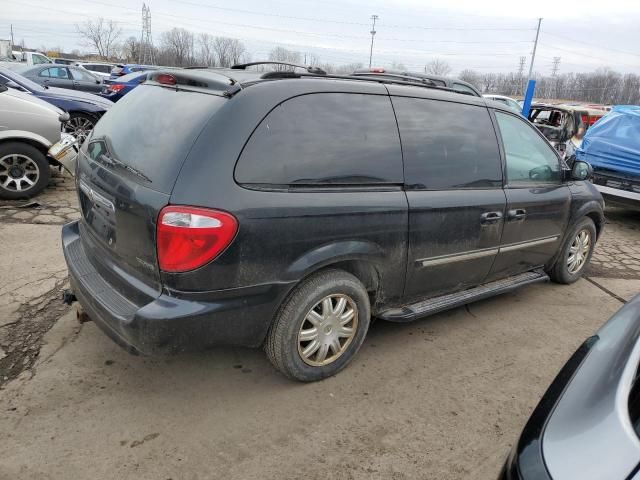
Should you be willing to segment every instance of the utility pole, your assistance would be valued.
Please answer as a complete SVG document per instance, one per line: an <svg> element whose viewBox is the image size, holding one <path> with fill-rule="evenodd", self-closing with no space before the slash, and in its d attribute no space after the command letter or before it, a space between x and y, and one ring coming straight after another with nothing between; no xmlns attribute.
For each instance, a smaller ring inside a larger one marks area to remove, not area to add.
<svg viewBox="0 0 640 480"><path fill-rule="evenodd" d="M561 57L553 57L552 70L551 76L554 77L556 77L558 72L560 60L561 60Z"/></svg>
<svg viewBox="0 0 640 480"><path fill-rule="evenodd" d="M375 27L376 21L379 18L378 15L373 15L370 17L372 21L372 28L370 32L371 34L371 44L370 51L369 68L371 68L372 64L372 55L373 51L374 37L376 33Z"/></svg>
<svg viewBox="0 0 640 480"><path fill-rule="evenodd" d="M533 51L528 76L529 80L533 79L532 78L534 62L539 36L542 19L543 18L538 18L538 22L536 34Z"/></svg>
<svg viewBox="0 0 640 480"><path fill-rule="evenodd" d="M11 49L13 52L14 46L14 39L13 28L12 23L10 27L11 35ZM10 52L9 52L10 54L12 53Z"/></svg>
<svg viewBox="0 0 640 480"><path fill-rule="evenodd" d="M141 39L139 49L139 64L154 64L153 45L151 31L151 17L150 8L143 2L142 11L142 28Z"/></svg>

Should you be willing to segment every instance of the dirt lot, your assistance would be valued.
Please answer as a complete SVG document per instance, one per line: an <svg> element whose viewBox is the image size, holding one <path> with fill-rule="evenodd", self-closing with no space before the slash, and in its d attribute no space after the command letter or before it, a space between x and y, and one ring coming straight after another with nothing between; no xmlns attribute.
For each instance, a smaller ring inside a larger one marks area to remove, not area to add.
<svg viewBox="0 0 640 480"><path fill-rule="evenodd" d="M261 351L229 348L198 354L165 358L132 357L119 349L91 323L78 324L74 310L59 303L67 276L59 245L59 226L77 215L71 181L56 177L56 185L35 201L39 204L20 208L18 202L0 207L0 239L5 251L0 269L0 479L272 479L492 479L539 397L574 349L640 288L640 215L629 211L609 210L607 227L587 278L571 286L541 284L406 325L375 322L356 361L338 376L309 386L289 382L273 370Z"/></svg>

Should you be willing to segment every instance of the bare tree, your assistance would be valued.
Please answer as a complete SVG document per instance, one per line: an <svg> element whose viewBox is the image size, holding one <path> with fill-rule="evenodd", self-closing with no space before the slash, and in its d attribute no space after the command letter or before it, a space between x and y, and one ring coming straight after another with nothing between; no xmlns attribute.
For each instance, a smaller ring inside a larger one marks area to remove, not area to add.
<svg viewBox="0 0 640 480"><path fill-rule="evenodd" d="M213 44L213 49L216 54L217 65L224 67L229 67L235 64L239 63L245 51L245 47L239 40L227 37L216 37Z"/></svg>
<svg viewBox="0 0 640 480"><path fill-rule="evenodd" d="M206 33L200 33L198 37L199 51L198 62L206 66L217 66L216 59L214 43L215 45L215 38L213 35Z"/></svg>
<svg viewBox="0 0 640 480"><path fill-rule="evenodd" d="M449 74L452 70L449 64L445 61L439 59L435 59L428 63L425 67L425 73L434 75L445 76Z"/></svg>
<svg viewBox="0 0 640 480"><path fill-rule="evenodd" d="M302 60L302 56L300 52L296 51L289 50L285 48L281 47L276 47L270 52L269 57L269 61L281 62L295 64L301 64ZM284 65L275 65L274 68L277 71L283 71L292 70L292 68Z"/></svg>
<svg viewBox="0 0 640 480"><path fill-rule="evenodd" d="M94 21L88 20L80 25L76 24L76 30L83 38L85 42L84 45L94 48L99 56L103 58L108 58L113 55L117 45L117 41L122 32L117 23L112 20L105 20L102 16Z"/></svg>
<svg viewBox="0 0 640 480"><path fill-rule="evenodd" d="M163 50L159 55L163 63L173 66L187 66L194 63L194 34L183 28L174 28L161 34L161 43Z"/></svg>
<svg viewBox="0 0 640 480"><path fill-rule="evenodd" d="M140 55L140 42L135 36L130 36L122 42L120 56L124 59L129 62L137 62Z"/></svg>

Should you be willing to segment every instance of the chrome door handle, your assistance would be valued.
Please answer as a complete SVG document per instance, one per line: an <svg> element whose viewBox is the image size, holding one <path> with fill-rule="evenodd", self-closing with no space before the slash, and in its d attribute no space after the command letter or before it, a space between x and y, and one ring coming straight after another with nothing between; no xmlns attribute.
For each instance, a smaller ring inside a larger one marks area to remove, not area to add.
<svg viewBox="0 0 640 480"><path fill-rule="evenodd" d="M481 224L484 225L489 224L493 224L499 222L502 218L502 212L498 211L494 211L492 212L486 212L481 215Z"/></svg>
<svg viewBox="0 0 640 480"><path fill-rule="evenodd" d="M512 209L514 210L509 210L507 214L507 220L510 221L520 221L525 219L526 217L526 210L524 209Z"/></svg>

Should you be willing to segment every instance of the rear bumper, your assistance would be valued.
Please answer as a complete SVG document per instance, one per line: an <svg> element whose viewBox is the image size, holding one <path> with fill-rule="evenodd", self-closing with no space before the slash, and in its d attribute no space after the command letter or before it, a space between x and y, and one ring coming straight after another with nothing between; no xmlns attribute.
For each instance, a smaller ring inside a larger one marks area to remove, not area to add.
<svg viewBox="0 0 640 480"><path fill-rule="evenodd" d="M256 347L262 344L274 314L291 287L291 284L274 284L212 292L193 294L160 293L157 297L142 305L132 302L130 298L140 298L137 292L117 291L100 274L92 265L83 248L79 233L78 222L72 222L62 228L62 239L63 249L68 268L71 287L78 300L89 316L111 339L131 353L149 355L199 350L218 345L231 345Z"/></svg>
<svg viewBox="0 0 640 480"><path fill-rule="evenodd" d="M640 178L613 172L597 169L594 173L593 181L594 185L600 192L606 200L629 207L636 208L640 208Z"/></svg>

